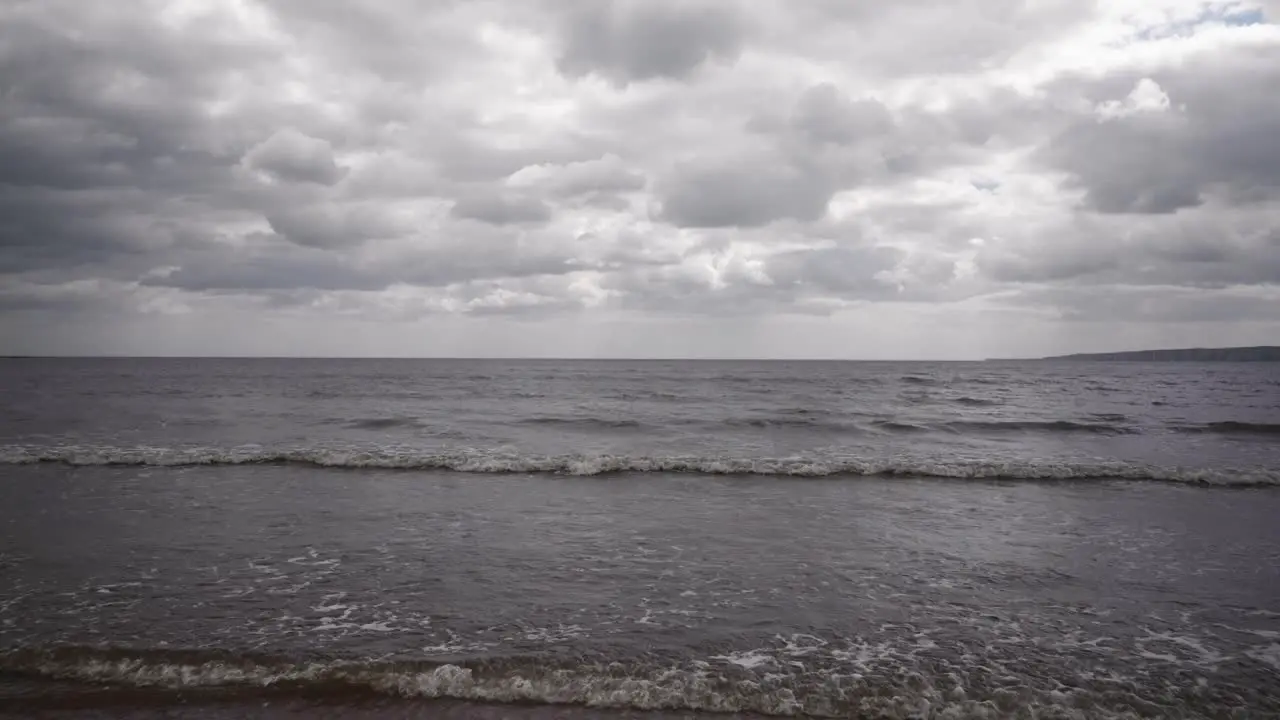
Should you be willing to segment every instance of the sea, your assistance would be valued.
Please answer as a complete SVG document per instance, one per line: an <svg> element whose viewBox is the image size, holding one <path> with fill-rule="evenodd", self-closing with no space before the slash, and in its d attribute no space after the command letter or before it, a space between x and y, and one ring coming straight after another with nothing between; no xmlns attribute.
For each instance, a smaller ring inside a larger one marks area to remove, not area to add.
<svg viewBox="0 0 1280 720"><path fill-rule="evenodd" d="M786 716L919 719L1280 718L1280 364L1045 362L929 363L528 360L60 359L0 359L0 716L7 718L641 718Z"/></svg>

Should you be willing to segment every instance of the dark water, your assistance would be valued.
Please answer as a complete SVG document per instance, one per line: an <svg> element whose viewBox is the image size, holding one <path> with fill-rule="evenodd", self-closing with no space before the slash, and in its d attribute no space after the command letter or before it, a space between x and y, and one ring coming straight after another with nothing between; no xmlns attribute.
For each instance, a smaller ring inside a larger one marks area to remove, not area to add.
<svg viewBox="0 0 1280 720"><path fill-rule="evenodd" d="M141 717L669 717L697 711L909 718L1280 717L1280 365L953 364L202 360L8 360L0 368L0 716Z"/></svg>

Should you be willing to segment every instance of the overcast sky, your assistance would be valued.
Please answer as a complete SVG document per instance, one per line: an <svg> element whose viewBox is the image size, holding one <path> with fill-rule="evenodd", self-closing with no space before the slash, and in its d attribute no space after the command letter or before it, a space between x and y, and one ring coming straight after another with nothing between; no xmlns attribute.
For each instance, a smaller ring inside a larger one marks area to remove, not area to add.
<svg viewBox="0 0 1280 720"><path fill-rule="evenodd" d="M0 0L0 354L967 358L1198 345L1280 343L1280 0L1215 2L1151 0L903 0L881 3L840 0Z"/></svg>

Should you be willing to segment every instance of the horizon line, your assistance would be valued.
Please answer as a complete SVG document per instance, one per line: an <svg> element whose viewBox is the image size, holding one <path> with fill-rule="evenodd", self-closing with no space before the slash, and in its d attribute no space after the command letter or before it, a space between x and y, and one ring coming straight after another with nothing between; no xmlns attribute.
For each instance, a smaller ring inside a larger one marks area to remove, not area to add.
<svg viewBox="0 0 1280 720"><path fill-rule="evenodd" d="M1028 357L935 358L767 357L751 357L677 356L655 357L516 356L377 356L307 355L188 355L182 354L160 355L99 354L0 354L0 359L80 359L135 360L179 359L198 360L218 359L229 360L394 360L417 361L580 361L617 362L788 362L947 363L1023 362L1100 358L1107 356L1233 351L1280 350L1280 345L1236 345L1232 346L1166 348L1135 350L1078 352Z"/></svg>
<svg viewBox="0 0 1280 720"><path fill-rule="evenodd" d="M935 362L966 363L1004 361L1032 361L1045 359L1041 357L1009 358L961 358L939 359L917 358L878 358L804 357L686 357L674 356L656 357L528 356L352 356L330 355L201 355L47 354L9 354L0 356L2 360L25 359L181 360L393 360L418 361L589 361L612 362L872 362Z"/></svg>

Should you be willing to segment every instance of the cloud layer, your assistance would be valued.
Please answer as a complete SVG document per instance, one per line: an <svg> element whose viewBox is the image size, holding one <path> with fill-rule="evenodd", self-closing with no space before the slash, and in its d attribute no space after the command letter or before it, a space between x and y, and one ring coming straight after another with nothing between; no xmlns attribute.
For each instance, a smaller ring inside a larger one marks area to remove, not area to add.
<svg viewBox="0 0 1280 720"><path fill-rule="evenodd" d="M822 0L621 0L432 2L309 0L137 0L108 7L67 0L0 5L0 331L12 353L976 357L1163 345L1280 343L1280 93L1280 7L1271 1L910 0L881 6Z"/></svg>

